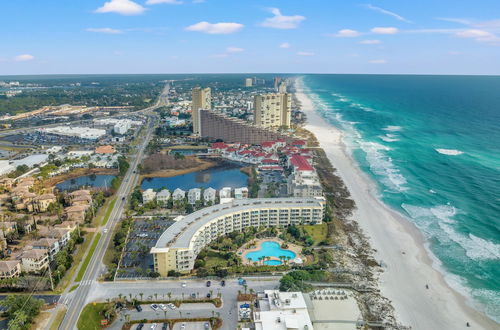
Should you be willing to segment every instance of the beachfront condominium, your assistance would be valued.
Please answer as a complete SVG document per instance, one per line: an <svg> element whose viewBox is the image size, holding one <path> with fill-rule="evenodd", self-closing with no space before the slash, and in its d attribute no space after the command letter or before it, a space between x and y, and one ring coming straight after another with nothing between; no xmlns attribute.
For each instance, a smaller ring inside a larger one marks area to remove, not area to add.
<svg viewBox="0 0 500 330"><path fill-rule="evenodd" d="M256 95L254 99L254 124L261 127L270 128L289 127L291 120L291 94L285 93L271 93L273 94Z"/></svg>
<svg viewBox="0 0 500 330"><path fill-rule="evenodd" d="M206 109L211 110L211 88L206 88L196 87L192 89L192 104L191 108L192 110L193 134L200 134L200 128L199 109Z"/></svg>
<svg viewBox="0 0 500 330"><path fill-rule="evenodd" d="M253 79L251 78L246 78L245 81L245 87L252 87L253 85Z"/></svg>
<svg viewBox="0 0 500 330"><path fill-rule="evenodd" d="M199 252L219 237L235 231L241 231L248 227L271 227L307 224L313 225L322 223L324 212L325 200L322 196L314 198L270 198L234 200L228 203L214 205L197 211L177 219L175 223L164 231L150 252L154 258L154 269L162 276L167 276L169 271L190 272L194 267L195 260Z"/></svg>

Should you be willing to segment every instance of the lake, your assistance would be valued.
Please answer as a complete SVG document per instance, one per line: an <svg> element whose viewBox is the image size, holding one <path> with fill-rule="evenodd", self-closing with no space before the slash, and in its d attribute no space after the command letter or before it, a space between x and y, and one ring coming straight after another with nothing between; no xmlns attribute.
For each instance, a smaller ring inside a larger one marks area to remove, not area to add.
<svg viewBox="0 0 500 330"><path fill-rule="evenodd" d="M111 187L111 182L115 176L113 175L88 175L86 176L81 176L73 179L69 179L60 183L56 184L56 188L60 191L68 191L75 190L81 187L102 188Z"/></svg>
<svg viewBox="0 0 500 330"><path fill-rule="evenodd" d="M156 177L144 179L141 184L141 189L145 190L150 188L157 189L164 187L172 191L178 188L184 190L188 190L192 188L206 188L211 187L218 190L224 187L230 187L235 188L248 186L247 185L248 176L240 171L242 166L237 164L224 164L204 170L171 177Z"/></svg>

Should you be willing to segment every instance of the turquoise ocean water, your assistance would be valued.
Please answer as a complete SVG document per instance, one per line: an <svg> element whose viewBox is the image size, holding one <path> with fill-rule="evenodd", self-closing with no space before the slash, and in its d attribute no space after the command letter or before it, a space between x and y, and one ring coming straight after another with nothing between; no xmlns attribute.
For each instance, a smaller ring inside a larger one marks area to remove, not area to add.
<svg viewBox="0 0 500 330"><path fill-rule="evenodd" d="M326 121L344 131L346 146L362 169L372 177L377 184L381 200L405 216L419 228L428 241L430 250L437 258L449 284L470 299L474 306L500 322L500 76L424 76L402 75L308 75L301 78L306 91L314 102L317 110Z"/></svg>

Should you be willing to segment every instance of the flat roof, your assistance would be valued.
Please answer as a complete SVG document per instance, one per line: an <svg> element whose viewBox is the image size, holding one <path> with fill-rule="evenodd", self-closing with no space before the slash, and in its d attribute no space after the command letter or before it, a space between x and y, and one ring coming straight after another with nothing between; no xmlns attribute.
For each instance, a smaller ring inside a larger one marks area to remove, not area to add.
<svg viewBox="0 0 500 330"><path fill-rule="evenodd" d="M200 228L214 219L224 216L227 214L252 208L265 209L277 207L288 208L309 206L314 207L322 207L322 198L313 198L291 197L289 198L262 198L238 200L234 200L230 203L219 204L201 209L186 216L166 229L159 238L154 248L189 248L190 243L193 236Z"/></svg>

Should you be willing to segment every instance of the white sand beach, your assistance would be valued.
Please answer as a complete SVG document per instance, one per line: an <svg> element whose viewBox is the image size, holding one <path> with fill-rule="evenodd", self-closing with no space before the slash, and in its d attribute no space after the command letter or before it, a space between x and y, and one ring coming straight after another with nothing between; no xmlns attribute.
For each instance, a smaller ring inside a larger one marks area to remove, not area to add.
<svg viewBox="0 0 500 330"><path fill-rule="evenodd" d="M376 187L372 180L362 172L346 151L342 141L342 132L329 124L315 112L313 103L303 92L300 82L296 82L297 96L308 119L307 129L315 134L322 147L348 188L357 206L354 217L369 238L373 248L377 250L374 258L383 262L384 272L381 276L380 286L383 295L392 301L399 322L415 329L466 329L466 322L469 322L472 329L499 329L500 325L483 314L466 304L465 298L449 287L441 273L433 267L433 260L425 247L425 241L421 233L406 219L383 204L376 196ZM427 283L430 289L425 289Z"/></svg>

